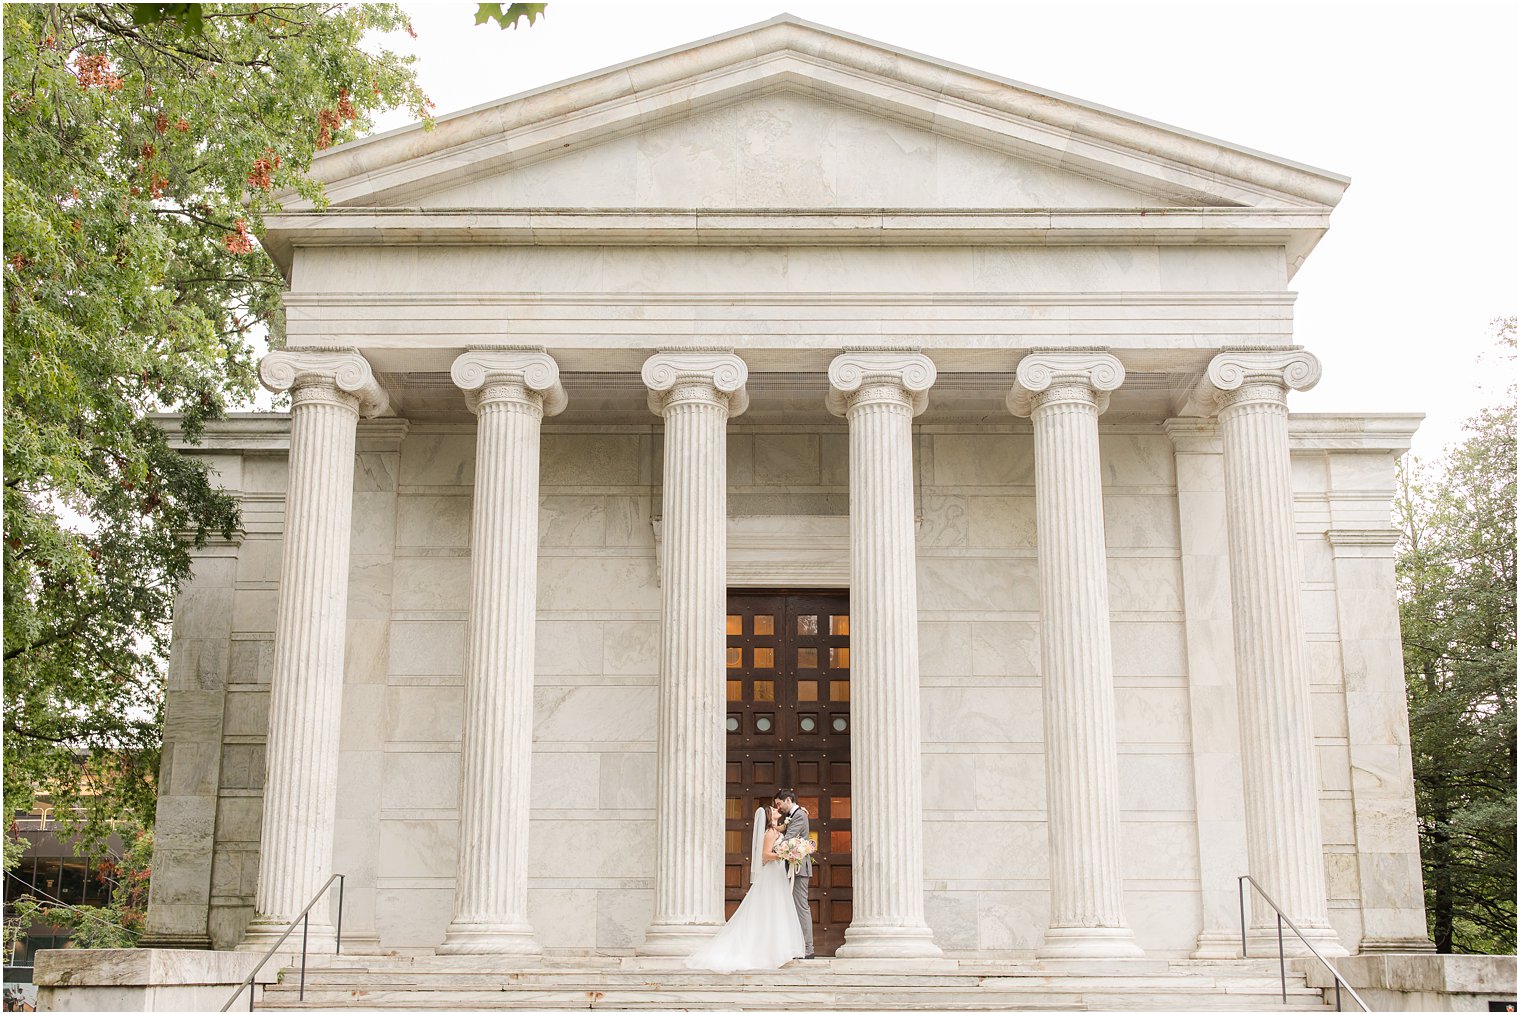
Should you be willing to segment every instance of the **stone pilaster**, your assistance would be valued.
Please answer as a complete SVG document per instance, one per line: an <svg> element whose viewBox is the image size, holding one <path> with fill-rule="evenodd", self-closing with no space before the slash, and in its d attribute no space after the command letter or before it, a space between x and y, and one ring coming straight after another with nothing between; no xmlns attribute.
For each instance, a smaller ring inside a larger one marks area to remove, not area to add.
<svg viewBox="0 0 1520 1015"><path fill-rule="evenodd" d="M1014 414L1032 417L1035 435L1036 504L1041 605L1041 637L1052 915L1038 954L1048 958L1136 957L1142 954L1123 918L1112 650L1097 419L1124 378L1124 367L1110 353L1084 352L1032 353L1020 361L1008 404Z"/></svg>
<svg viewBox="0 0 1520 1015"><path fill-rule="evenodd" d="M343 954L382 954L376 921L382 842L376 830L382 827L385 739L393 607L395 592L394 568L400 458L411 424L404 418L362 420L357 429L347 637L343 702L343 731L340 740L340 781L334 845L337 869L346 875L343 914Z"/></svg>
<svg viewBox="0 0 1520 1015"><path fill-rule="evenodd" d="M1217 410L1223 437L1227 527L1229 533L1234 634L1250 873L1324 954L1346 954L1329 922L1316 767L1313 749L1309 671L1300 602L1301 568L1296 536L1288 432L1287 390L1312 388L1321 375L1317 358L1301 350L1226 350L1212 360L1190 406L1196 410ZM1275 915L1258 899L1251 906L1253 935L1276 947ZM1285 942L1291 950L1303 950L1291 933Z"/></svg>
<svg viewBox="0 0 1520 1015"><path fill-rule="evenodd" d="M463 732L459 851L454 917L439 951L446 954L536 954L541 950L527 917L527 887L537 574L541 418L563 411L565 398L556 362L543 351L481 349L468 351L453 363L452 378L465 391L478 418L471 557L471 591L466 666L465 728Z"/></svg>
<svg viewBox="0 0 1520 1015"><path fill-rule="evenodd" d="M157 784L156 823L148 911L142 947L210 949L209 916L216 817L221 767L223 725L237 563L243 534L236 531L230 539L213 536L204 547L192 548L192 575L180 586L175 601L172 645L168 667L163 740Z"/></svg>
<svg viewBox="0 0 1520 1015"><path fill-rule="evenodd" d="M1236 877L1249 868L1246 840L1236 682L1222 445L1216 420L1172 418L1164 426L1174 446L1186 642L1188 709L1191 744L1202 924L1192 958L1211 960L1239 958L1240 934Z"/></svg>
<svg viewBox="0 0 1520 1015"><path fill-rule="evenodd" d="M853 919L837 955L842 958L907 958L940 956L924 917L922 774L915 524L912 455L912 419L927 407L927 392L937 376L933 363L923 354L904 352L849 352L834 358L829 369L829 409L848 420L850 448L851 672L851 766L853 806Z"/></svg>
<svg viewBox="0 0 1520 1015"><path fill-rule="evenodd" d="M1394 561L1399 532L1388 526L1336 527L1326 533L1334 555L1337 619L1345 694L1362 923L1358 952L1431 952L1435 948L1427 933L1400 629ZM1391 499L1394 481L1393 456L1383 459L1382 483L1370 490L1366 479L1358 481L1363 498L1374 491ZM1367 507L1383 519L1389 517L1387 502L1380 498Z"/></svg>
<svg viewBox="0 0 1520 1015"><path fill-rule="evenodd" d="M264 386L291 394L291 438L284 546L276 624L259 871L254 920L246 931L241 948L263 951L310 901L332 873L348 587L356 426L360 415L378 415L388 410L387 395L374 379L368 362L355 351L282 351L269 352L259 366ZM314 908L310 928L318 944L332 936L329 905Z"/></svg>
<svg viewBox="0 0 1520 1015"><path fill-rule="evenodd" d="M661 677L657 721L657 823L654 915L639 952L654 955L688 955L724 923L723 883L725 772L725 655L727 500L726 423L747 408L747 367L737 355L718 352L671 353L650 356L642 371L651 410L664 418Z"/></svg>

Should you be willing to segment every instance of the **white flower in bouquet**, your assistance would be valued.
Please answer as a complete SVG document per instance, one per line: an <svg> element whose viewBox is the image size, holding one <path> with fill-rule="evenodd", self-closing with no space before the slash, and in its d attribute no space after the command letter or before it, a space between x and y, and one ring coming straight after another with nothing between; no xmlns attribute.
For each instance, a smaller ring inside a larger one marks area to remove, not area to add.
<svg viewBox="0 0 1520 1015"><path fill-rule="evenodd" d="M809 838L791 837L781 839L774 848L776 855L787 863L792 871L800 869L801 864L815 853L817 848L815 843Z"/></svg>

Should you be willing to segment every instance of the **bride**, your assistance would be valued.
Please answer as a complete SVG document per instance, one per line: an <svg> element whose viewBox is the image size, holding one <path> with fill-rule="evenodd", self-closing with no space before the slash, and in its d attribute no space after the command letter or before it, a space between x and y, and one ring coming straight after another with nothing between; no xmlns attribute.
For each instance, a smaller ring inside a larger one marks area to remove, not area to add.
<svg viewBox="0 0 1520 1015"><path fill-rule="evenodd" d="M761 807L755 812L751 867L751 886L733 916L715 936L686 960L687 967L727 973L742 970L776 969L789 961L804 956L805 948L786 864L775 855L774 848L784 829L784 820L777 809Z"/></svg>

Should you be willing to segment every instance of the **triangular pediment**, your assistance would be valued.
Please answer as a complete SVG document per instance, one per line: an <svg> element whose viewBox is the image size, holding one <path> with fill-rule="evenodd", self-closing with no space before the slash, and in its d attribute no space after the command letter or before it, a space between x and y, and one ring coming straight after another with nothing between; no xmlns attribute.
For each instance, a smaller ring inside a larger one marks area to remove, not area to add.
<svg viewBox="0 0 1520 1015"><path fill-rule="evenodd" d="M986 208L1097 208L1174 207L1178 202L991 149L823 97L786 87L695 112L688 116L520 167L507 169L432 191L393 195L399 203L426 209L493 208L691 208L695 209Z"/></svg>
<svg viewBox="0 0 1520 1015"><path fill-rule="evenodd" d="M646 207L959 208L973 209L1174 207L1329 210L1347 185L1342 177L1119 112L783 16L768 22L444 117L429 132L414 126L341 146L316 158L312 168L335 208L642 208ZM287 211L308 211L312 205L290 194Z"/></svg>

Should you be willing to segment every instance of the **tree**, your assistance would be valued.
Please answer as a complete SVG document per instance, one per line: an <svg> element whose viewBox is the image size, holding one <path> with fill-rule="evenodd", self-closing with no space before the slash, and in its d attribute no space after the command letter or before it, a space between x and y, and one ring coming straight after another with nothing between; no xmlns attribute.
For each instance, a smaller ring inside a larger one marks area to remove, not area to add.
<svg viewBox="0 0 1520 1015"><path fill-rule="evenodd" d="M190 31L200 35L204 30L204 5L196 3L140 3L129 5L133 22L143 26L167 21L181 24ZM545 11L548 3L478 3L475 22L478 26L494 19L501 29L516 28L521 19L531 26Z"/></svg>
<svg viewBox="0 0 1520 1015"><path fill-rule="evenodd" d="M366 32L407 28L407 19L394 5L198 4L199 32L175 20L138 24L124 5L10 5L4 8L4 564L4 795L11 812L27 808L37 790L51 793L59 815L82 814L86 848L106 834L107 819L124 811L151 825L164 669L174 593L191 568L187 546L238 526L235 503L214 488L204 466L173 451L149 413L178 411L189 439L254 388L250 337L266 328L279 340L281 276L254 238L277 190L288 186L321 203L320 188L304 176L315 151L363 133L377 110L404 105L425 119L429 105L416 83L410 57L364 48Z"/></svg>
<svg viewBox="0 0 1520 1015"><path fill-rule="evenodd" d="M1413 461L1401 466L1396 510L1402 533L1397 568L1416 791L1430 932L1440 952L1514 952L1516 941L1516 393L1512 384L1503 403L1480 412L1465 424L1466 436L1433 465ZM1496 322L1500 347L1512 366L1517 322L1512 318Z"/></svg>

